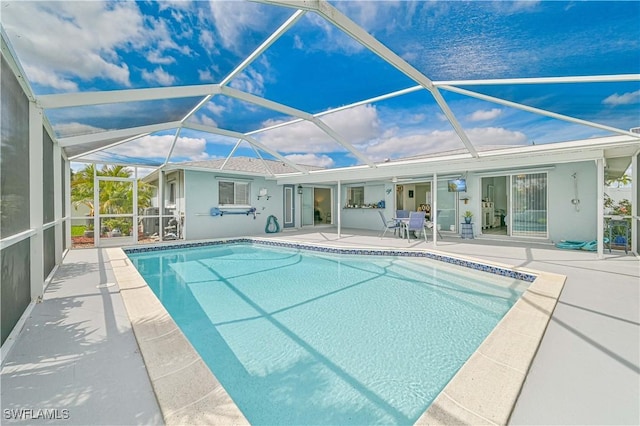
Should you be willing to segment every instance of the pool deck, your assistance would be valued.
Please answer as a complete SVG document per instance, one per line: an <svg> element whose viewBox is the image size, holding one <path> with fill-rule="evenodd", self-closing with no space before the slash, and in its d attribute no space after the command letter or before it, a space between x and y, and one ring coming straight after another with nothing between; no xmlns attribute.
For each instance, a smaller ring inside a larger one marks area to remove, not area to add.
<svg viewBox="0 0 640 426"><path fill-rule="evenodd" d="M444 253L468 256L502 264L566 275L566 283L510 419L510 424L640 424L640 264L634 256L615 251L598 262L594 253L554 249L551 245L482 239L464 240L446 236L435 248ZM162 418L125 312L120 291L115 287L95 288L113 280L113 271L103 262L105 250L83 249L70 251L46 292L43 302L35 306L2 367L2 409L69 409L69 419L53 421L60 424L105 424L162 423ZM302 242L347 247L391 247L422 249L434 249L433 243L421 240L406 241L391 237L380 239L372 231L346 230L338 237L334 227L310 231L283 232L272 237Z"/></svg>

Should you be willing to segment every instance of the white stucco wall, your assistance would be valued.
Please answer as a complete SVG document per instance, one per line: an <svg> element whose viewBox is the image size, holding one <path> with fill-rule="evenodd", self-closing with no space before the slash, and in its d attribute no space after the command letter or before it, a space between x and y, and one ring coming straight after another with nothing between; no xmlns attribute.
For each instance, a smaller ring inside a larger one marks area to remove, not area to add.
<svg viewBox="0 0 640 426"><path fill-rule="evenodd" d="M218 206L218 180L214 177L221 174L196 171L185 171L186 191L185 195L186 207L185 239L191 240L226 237L267 235L264 230L268 216L272 215L276 216L281 228L283 224L283 195L282 186L278 186L275 182L256 177L250 182L250 204L257 209L256 219L253 218L253 214L245 215L233 215L213 216L209 215L211 208ZM268 201L265 196L259 200L257 198L260 188L266 188L270 197ZM229 180L234 180L231 175Z"/></svg>
<svg viewBox="0 0 640 426"><path fill-rule="evenodd" d="M554 170L549 171L548 182L549 237L554 242L566 240L590 241L596 239L597 227L597 196L596 192L597 182L595 161L577 163L557 164ZM579 212L570 201L575 197L573 173L576 173L578 184Z"/></svg>
<svg viewBox="0 0 640 426"><path fill-rule="evenodd" d="M344 228L348 228L378 230L382 229L382 222L378 211L381 210L388 221L394 216L393 204L394 206L394 196L392 184L380 184L366 185L364 190L365 204L377 203L383 199L385 202L385 209L370 208L364 209L352 209L344 208L345 206L347 187L342 187L342 193L340 199L342 201L339 206L342 217L340 225ZM390 190L388 195L386 190Z"/></svg>
<svg viewBox="0 0 640 426"><path fill-rule="evenodd" d="M547 186L548 194L548 226L549 240L556 242L563 240L569 240L590 241L596 239L596 223L597 219L596 204L596 171L595 162L589 161L585 162L556 164L553 169L547 172L548 176ZM467 196L471 199L466 205L460 200L459 209L460 214L466 210L471 210L474 214L474 223L480 223L481 212L480 203L482 198L481 177L470 173L467 179ZM572 176L576 172L578 183L579 212L571 202L574 197L574 180ZM495 187L495 191L504 191L509 189ZM509 170L505 170L504 174L509 174ZM475 232L478 233L478 229L474 228Z"/></svg>

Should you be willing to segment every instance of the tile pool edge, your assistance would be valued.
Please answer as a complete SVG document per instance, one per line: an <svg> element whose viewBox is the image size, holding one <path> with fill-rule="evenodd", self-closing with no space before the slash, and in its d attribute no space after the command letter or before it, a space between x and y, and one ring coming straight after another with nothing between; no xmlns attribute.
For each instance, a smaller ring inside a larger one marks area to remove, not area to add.
<svg viewBox="0 0 640 426"><path fill-rule="evenodd" d="M566 280L565 276L522 268L466 257L453 256L444 252L406 249L360 248L340 248L315 244L260 238L233 238L188 243L177 243L120 249L116 256L130 267L134 276L139 277L138 285L144 286L157 302L148 309L155 312L158 303L164 313L159 321L172 323L172 329L177 327L159 301L127 258L125 253L138 253L189 247L199 247L232 243L253 243L339 254L372 255L392 255L434 259L474 269L533 282L436 398L415 424L507 424L527 375ZM229 417L231 411L229 403L242 415L210 371L207 369L225 397L224 413L203 414L209 424L234 423ZM201 409L216 410L218 406L209 404ZM146 364L145 346L139 344ZM180 422L169 422L172 417L166 416L167 424ZM155 391L155 384L150 371L150 377ZM160 409L165 412L159 397ZM153 317L154 312L149 312L147 317ZM243 417L239 423L248 421ZM134 332L138 338L135 323ZM149 323L146 327L155 327ZM188 346L195 352L188 342Z"/></svg>
<svg viewBox="0 0 640 426"><path fill-rule="evenodd" d="M108 248L107 254L139 348L165 423L169 425L204 424L248 425L249 423L223 387L187 339L121 248Z"/></svg>
<svg viewBox="0 0 640 426"><path fill-rule="evenodd" d="M199 241L189 243L185 242L166 244L157 244L141 247L128 247L122 248L126 254L142 253L167 250L178 248L193 248L238 243L251 243L277 247L292 248L334 254L399 256L406 257L421 257L453 264L464 267L509 277L529 282L533 282L536 278L536 274L531 271L482 261L475 259L459 257L432 250L410 249L392 249L367 247L355 248L334 247L320 244L302 243L280 239L274 239L255 237L244 237L242 238L231 238Z"/></svg>

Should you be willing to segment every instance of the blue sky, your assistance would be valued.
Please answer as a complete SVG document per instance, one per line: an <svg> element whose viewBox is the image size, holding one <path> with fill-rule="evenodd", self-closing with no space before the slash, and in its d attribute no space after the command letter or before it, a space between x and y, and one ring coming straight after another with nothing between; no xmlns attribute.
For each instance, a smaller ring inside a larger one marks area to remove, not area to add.
<svg viewBox="0 0 640 426"><path fill-rule="evenodd" d="M242 1L84 2L2 2L2 23L37 95L43 94L218 83L295 11L291 9ZM583 2L543 1L512 2L410 1L338 1L331 4L432 80L546 77L640 73L640 1ZM308 13L230 83L231 87L314 114L417 85L412 80L314 13ZM424 90L326 115L321 118L365 155L375 161L458 149L464 147L429 93ZM626 130L640 125L640 82L526 85L470 86L466 89ZM609 134L593 128L563 122L442 90L443 95L475 146L521 145L579 139ZM199 97L171 100L49 110L45 112L60 137L179 120L200 101ZM253 134L260 142L297 162L332 167L356 164L360 161L312 124L302 123ZM289 121L292 117L225 96L214 96L191 120L198 123L244 133ZM238 140L184 129L171 161L188 161L226 156ZM119 160L164 162L175 131L164 131L117 147L100 156L117 155ZM245 142L236 155L256 155Z"/></svg>

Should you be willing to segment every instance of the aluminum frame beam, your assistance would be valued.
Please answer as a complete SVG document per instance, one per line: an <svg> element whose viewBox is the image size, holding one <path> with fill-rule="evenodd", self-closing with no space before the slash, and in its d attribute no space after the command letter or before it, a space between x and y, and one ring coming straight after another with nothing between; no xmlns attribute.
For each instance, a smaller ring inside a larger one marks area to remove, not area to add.
<svg viewBox="0 0 640 426"><path fill-rule="evenodd" d="M297 170L304 174L308 174L308 171L283 156L276 151L264 145L251 136L232 131L194 123L185 123L183 127L204 132L217 134L245 140L252 145L272 155Z"/></svg>
<svg viewBox="0 0 640 426"><path fill-rule="evenodd" d="M239 74L276 41L298 21L306 12L303 10L298 10L291 16L277 29L237 67L226 77L220 82L220 86L225 86L234 78Z"/></svg>
<svg viewBox="0 0 640 426"><path fill-rule="evenodd" d="M354 155L360 160L371 167L375 167L375 163L361 153L343 137L325 123L308 112L303 111L263 98L235 89L228 87L222 87L221 94L225 95L248 102L273 110L305 120L312 122L324 132Z"/></svg>
<svg viewBox="0 0 640 426"><path fill-rule="evenodd" d="M324 0L303 1L279 0L258 0L262 2L301 9L313 10L342 31L380 57L388 63L432 93L436 102L444 113L466 148L474 158L478 158L478 153L460 124L436 88L431 80L351 20L334 7Z"/></svg>
<svg viewBox="0 0 640 426"><path fill-rule="evenodd" d="M43 109L50 109L85 106L104 104L155 100L204 96L210 95L214 95L220 92L220 86L217 84L209 84L205 85L181 86L136 89L130 89L106 91L69 93L38 96L37 102Z"/></svg>
<svg viewBox="0 0 640 426"><path fill-rule="evenodd" d="M588 83L611 82L617 82L640 81L640 74L623 74L619 75L580 76L554 77L526 78L496 79L468 80L433 81L433 83L436 87L449 86L472 85L506 85L535 84L548 84L571 83Z"/></svg>
<svg viewBox="0 0 640 426"><path fill-rule="evenodd" d="M169 122L144 126L102 132L57 139L62 148L76 145L97 142L108 139L127 138L137 135L141 136L158 131L167 130L180 127L182 122L177 121L173 122Z"/></svg>
<svg viewBox="0 0 640 426"><path fill-rule="evenodd" d="M635 137L640 139L640 134L609 126L603 125L593 122L553 112L498 98L472 91L451 86L441 86L442 89L486 101L495 103L548 117L586 126L608 131L622 135Z"/></svg>

